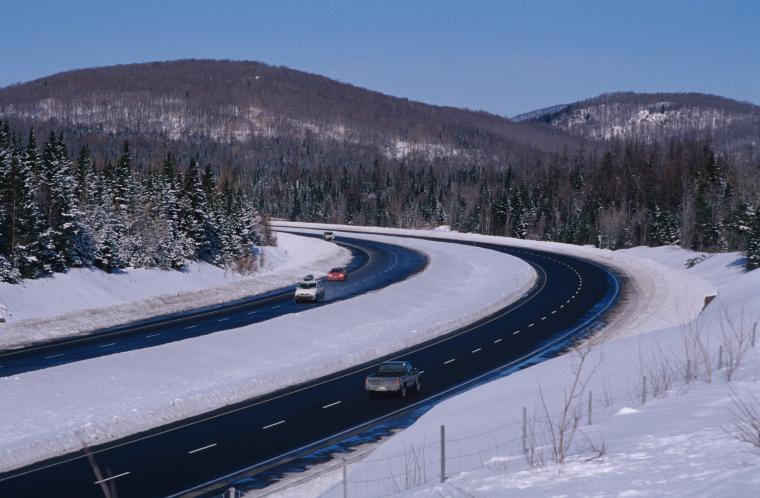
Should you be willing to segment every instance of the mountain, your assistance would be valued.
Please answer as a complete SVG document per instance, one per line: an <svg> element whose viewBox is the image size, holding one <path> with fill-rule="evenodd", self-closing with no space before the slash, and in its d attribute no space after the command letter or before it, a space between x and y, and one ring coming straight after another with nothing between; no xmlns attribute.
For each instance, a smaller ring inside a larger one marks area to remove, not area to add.
<svg viewBox="0 0 760 498"><path fill-rule="evenodd" d="M382 94L305 72L253 62L209 60L182 60L75 70L0 89L0 117L18 126L63 130L68 141L95 143L106 141L102 150L114 149L111 142L128 139L159 156L166 149L192 151L229 164L271 158L289 162L319 161L333 158L365 160L374 157L397 160L461 164L501 163L536 152L579 148L583 140L538 122L516 123L493 114L449 107L428 105ZM150 161L157 158L137 158Z"/></svg>
<svg viewBox="0 0 760 498"><path fill-rule="evenodd" d="M668 140L672 137L693 138L711 137L714 144L719 151L734 154L738 157L756 162L760 159L760 106L712 95L697 93L644 93L621 92L607 94L566 105L551 107L516 116L511 120L520 122L547 123L559 130L591 140L629 139L645 141L649 143Z"/></svg>

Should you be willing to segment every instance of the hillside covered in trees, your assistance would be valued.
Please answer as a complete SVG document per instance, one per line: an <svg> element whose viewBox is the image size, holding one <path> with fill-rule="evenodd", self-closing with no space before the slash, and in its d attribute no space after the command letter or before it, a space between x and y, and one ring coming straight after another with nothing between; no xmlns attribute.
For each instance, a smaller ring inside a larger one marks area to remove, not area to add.
<svg viewBox="0 0 760 498"><path fill-rule="evenodd" d="M147 165L158 165L170 149L184 161L198 153L202 160L245 170L257 161L272 159L282 163L361 159L378 156L390 159L451 165L494 164L539 151L576 150L584 141L541 123L514 123L505 118L487 113L421 103L379 93L310 73L250 61L182 60L75 70L0 89L0 116L21 130L33 126L42 134L52 130L64 133L69 143L77 149L86 142L97 160L109 160L114 147L127 139L135 145L135 159Z"/></svg>
<svg viewBox="0 0 760 498"><path fill-rule="evenodd" d="M602 140L621 139L666 144L671 138L690 139L709 137L718 153L731 155L740 160L756 163L760 162L760 106L713 95L697 93L650 93L616 92L566 105L556 106L513 117L516 122L543 122L568 133L591 140Z"/></svg>
<svg viewBox="0 0 760 498"><path fill-rule="evenodd" d="M760 181L757 106L702 94L613 94L520 117L520 123L486 113L423 104L377 93L304 72L252 62L187 60L78 70L0 89L0 118L6 121L0 146L0 261L5 279L40 275L74 266L95 264L109 271L125 266L179 267L186 258L228 265L251 258L251 244L267 244L270 238L259 213L296 220L420 228L446 224L463 231L620 248L641 245L675 244L701 251L743 250L749 267L760 266ZM41 148L30 128L49 138Z"/></svg>
<svg viewBox="0 0 760 498"><path fill-rule="evenodd" d="M179 172L172 156L167 157L161 169L145 170L134 165L129 144L124 142L117 162L96 165L86 147L82 147L76 160L71 159L62 136L52 133L40 148L33 130L26 140L0 120L0 280L14 282L24 278L33 278L75 267L95 266L109 272L130 266L147 268L180 269L190 260L201 260L217 265L234 266L244 272L256 268L257 246L270 244L271 238L265 221L252 206L250 196L228 178L221 183L209 168L201 169L196 161L190 161L183 172Z"/></svg>
<svg viewBox="0 0 760 498"><path fill-rule="evenodd" d="M254 199L263 211L294 220L346 223L415 228L448 225L460 231L583 244L615 249L640 245L678 245L700 251L742 250L748 253L748 267L760 267L760 171L730 163L715 154L709 141L674 141L666 148L634 142L618 143L603 153L580 152L547 156L544 160L500 168L437 169L432 167L387 167L378 162L366 168L293 168L259 173L253 184Z"/></svg>

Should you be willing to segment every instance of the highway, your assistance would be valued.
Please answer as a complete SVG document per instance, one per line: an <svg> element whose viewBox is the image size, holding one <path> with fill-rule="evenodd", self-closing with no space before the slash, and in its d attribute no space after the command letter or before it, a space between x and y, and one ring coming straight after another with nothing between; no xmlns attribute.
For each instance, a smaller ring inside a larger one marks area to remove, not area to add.
<svg viewBox="0 0 760 498"><path fill-rule="evenodd" d="M426 256L401 246L351 238L342 238L338 243L351 250L353 258L347 268L350 274L347 282L326 282L325 299L317 303L293 303L293 285L231 303L222 304L201 310L190 311L104 330L85 336L59 340L20 349L0 352L0 377L4 377L101 356L154 346L260 322L317 306L321 306L379 289L404 279L422 270L427 263Z"/></svg>
<svg viewBox="0 0 760 498"><path fill-rule="evenodd" d="M92 456L104 473L97 479L85 454L77 453L0 475L0 496L25 497L50 496L92 497L102 496L101 485L113 485L121 498L184 495L195 489L206 491L223 488L230 479L251 475L287 458L299 455L391 416L446 396L503 368L536 356L552 354L600 318L615 302L620 292L618 279L608 270L585 260L546 252L467 242L519 257L535 267L538 275L537 285L523 298L486 318L432 341L361 366L190 419L92 449ZM363 388L364 377L384 359L406 359L423 371L423 392L402 398L392 397L369 399Z"/></svg>

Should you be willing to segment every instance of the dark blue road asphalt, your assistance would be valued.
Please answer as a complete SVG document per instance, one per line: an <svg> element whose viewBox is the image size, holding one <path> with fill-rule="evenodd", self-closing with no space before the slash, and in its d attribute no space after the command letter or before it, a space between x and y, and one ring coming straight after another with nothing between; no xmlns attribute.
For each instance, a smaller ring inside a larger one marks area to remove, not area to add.
<svg viewBox="0 0 760 498"><path fill-rule="evenodd" d="M484 244L472 244L514 255L533 265L539 276L536 287L526 296L499 312L446 336L359 367L210 413L93 449L93 456L117 490L119 498L166 496L203 486L207 489L223 482L220 478L244 472L250 475L283 458L340 438L344 434L446 395L505 366L539 355L550 355L599 318L614 303L619 291L618 281L609 271L591 262L551 253ZM77 453L0 475L0 496L19 497L57 496L81 498L103 496L85 455ZM369 399L363 390L363 379L380 361L389 358L407 359L423 371L423 393L405 398ZM494 279L499 277L499 268L493 268Z"/></svg>
<svg viewBox="0 0 760 498"><path fill-rule="evenodd" d="M338 242L352 251L353 257L348 269L350 278L345 282L326 282L325 300L316 304L295 304L292 299L293 287L287 287L242 300L197 311L183 313L101 331L85 337L65 339L22 349L0 352L0 378L86 359L164 344L264 321L280 316L301 311L306 307L319 306L346 299L381 288L409 277L423 268L428 263L424 255L397 245L386 244L358 239L343 238Z"/></svg>

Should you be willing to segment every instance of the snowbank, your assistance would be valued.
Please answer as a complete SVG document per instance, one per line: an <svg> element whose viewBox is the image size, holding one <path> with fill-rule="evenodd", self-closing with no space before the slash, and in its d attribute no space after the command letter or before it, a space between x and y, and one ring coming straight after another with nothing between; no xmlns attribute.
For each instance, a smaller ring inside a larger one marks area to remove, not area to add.
<svg viewBox="0 0 760 498"><path fill-rule="evenodd" d="M117 274L109 274L97 269L75 269L43 279L27 280L20 284L0 283L0 302L7 308L6 317L8 323L0 325L0 348L20 347L31 343L67 336L86 334L91 331L164 314L187 310L243 298L289 285L307 273L324 274L326 268L345 265L350 259L350 252L334 244L317 239L281 234L278 238L278 247L263 247L263 267L253 275L246 276L205 263L191 263L186 271L167 271L156 269L129 269Z"/></svg>
<svg viewBox="0 0 760 498"><path fill-rule="evenodd" d="M437 239L453 239L507 245L560 253L591 260L613 269L625 278L624 295L614 315L609 318L609 325L605 333L619 337L641 334L666 327L689 323L704 307L705 297L717 293L714 284L687 271L668 271L668 267L654 260L619 251L602 250L591 247L552 242L547 242L434 230L416 230L369 227L346 227L341 225L311 224L276 221L272 225L284 228L291 227L308 227L316 229L344 230L393 235L407 235Z"/></svg>
<svg viewBox="0 0 760 498"><path fill-rule="evenodd" d="M0 379L0 398L4 399L0 416L0 472L81 448L80 437L91 446L159 426L355 365L440 335L484 316L522 296L535 282L535 272L527 263L503 253L467 246L409 239L403 241L376 236L360 236L367 239L400 243L428 254L429 266L420 274L379 291L321 307L248 326L150 348L122 353ZM342 327L333 327L335 315L341 316ZM457 286L448 285L452 274L457 274ZM394 309L393 316L376 311ZM492 277L499 270L499 279Z"/></svg>
<svg viewBox="0 0 760 498"><path fill-rule="evenodd" d="M752 328L760 327L760 271L742 272L740 254L705 255L670 247L656 248L636 248L607 255L610 261L640 273L657 267L659 273L651 276L658 297L669 295L657 289L679 281L685 286L703 280L702 289L716 285L718 297L699 316L644 317L640 335L616 334L609 328L587 353L579 379L589 383L569 405L567 428L579 422L579 429L571 443L564 466L553 463L550 422L557 428L581 358L580 354L566 354L466 392L437 405L407 429L387 440L372 454L352 465L348 478L349 494L370 497L393 495L419 497L462 496L495 497L574 496L755 496L760 484L760 458L755 447L735 440L734 397L753 402L759 411L760 344L751 347ZM276 496L341 496L340 471L331 471ZM439 425L447 426L447 483L439 484ZM522 406L528 408L528 456L522 453ZM657 314L691 308L677 305L679 295L670 291L671 305L655 307ZM649 331L656 320L683 322L679 325ZM739 350L746 350L734 373L729 366ZM592 425L588 423L588 391L592 393ZM623 324L631 331L636 330L636 319ZM632 267L635 254L642 262Z"/></svg>

